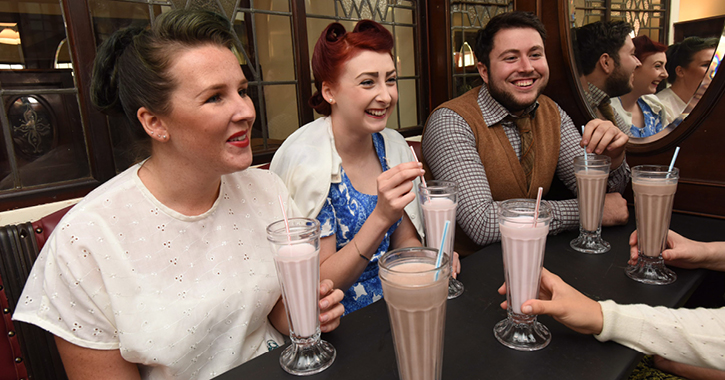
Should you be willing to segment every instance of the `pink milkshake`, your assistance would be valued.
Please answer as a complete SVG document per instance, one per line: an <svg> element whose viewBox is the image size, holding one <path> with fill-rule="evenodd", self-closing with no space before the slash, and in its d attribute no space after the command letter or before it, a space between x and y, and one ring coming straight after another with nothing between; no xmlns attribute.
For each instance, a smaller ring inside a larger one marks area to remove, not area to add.
<svg viewBox="0 0 725 380"><path fill-rule="evenodd" d="M446 257L437 271L435 265L437 250L430 248L404 248L388 252L381 258L380 275L383 291L389 314L400 379L405 380L435 380L441 377L443 347L449 268Z"/></svg>
<svg viewBox="0 0 725 380"><path fill-rule="evenodd" d="M456 207L456 203L447 198L432 198L423 202L422 206L425 225L426 242L428 247L436 248L440 247L444 224L446 220L450 221L451 226L448 232L444 248L444 252L450 255L453 251L453 246L455 231Z"/></svg>
<svg viewBox="0 0 725 380"><path fill-rule="evenodd" d="M447 219L450 223L450 227L442 250L447 254L453 256L455 236L456 212L458 191L455 182L438 180L432 180L423 185L419 185L418 194L418 199L422 209L425 228L425 242L427 246L436 249L440 248L444 225ZM452 299L461 295L464 290L464 286L461 282L451 276L449 282L448 299Z"/></svg>
<svg viewBox="0 0 725 380"><path fill-rule="evenodd" d="M507 291L507 318L494 325L494 335L499 342L512 349L523 351L532 351L541 349L547 346L551 340L551 334L545 326L537 321L536 316L522 314L521 307L524 302L538 298L539 287L544 258L545 246L552 215L551 207L542 202L539 206L538 217L535 217L536 201L531 199L510 199L500 204L498 213L505 280Z"/></svg>
<svg viewBox="0 0 725 380"><path fill-rule="evenodd" d="M310 337L318 331L318 322L319 310L318 306L319 292L319 251L311 244L303 243L281 246L275 258L275 263L283 285L283 296L289 309L290 327L293 333L300 337Z"/></svg>
<svg viewBox="0 0 725 380"><path fill-rule="evenodd" d="M533 228L533 217L521 217L507 220L499 223L502 239L503 261L507 287L508 305L514 313L521 314L521 306L525 301L538 298L539 283L543 264L546 240L549 228L547 223L539 223Z"/></svg>
<svg viewBox="0 0 725 380"><path fill-rule="evenodd" d="M271 223L267 228L267 239L271 244L277 273L289 325L291 344L281 352L279 360L281 368L291 374L301 376L318 373L329 367L335 360L337 350L329 343L320 339L319 304L319 264L320 226L318 220L306 218L288 218Z"/></svg>

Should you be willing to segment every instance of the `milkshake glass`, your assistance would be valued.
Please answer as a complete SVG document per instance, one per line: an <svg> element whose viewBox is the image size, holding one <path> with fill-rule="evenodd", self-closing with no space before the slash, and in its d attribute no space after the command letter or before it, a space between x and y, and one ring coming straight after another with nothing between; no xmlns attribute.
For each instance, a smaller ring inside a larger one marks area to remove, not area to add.
<svg viewBox="0 0 725 380"><path fill-rule="evenodd" d="M658 165L643 165L632 168L632 186L634 195L638 242L638 260L636 264L628 266L625 271L628 276L637 281L649 284L660 285L670 284L676 280L676 274L665 266L661 253L666 247L666 243L673 203L679 177L679 171L676 167L671 170L666 166Z"/></svg>
<svg viewBox="0 0 725 380"><path fill-rule="evenodd" d="M547 346L552 338L548 329L538 321L536 315L526 315L521 312L521 305L528 300L538 298L546 241L552 216L551 208L546 204L541 203L535 227L534 220L536 201L528 199L513 199L502 202L499 211L499 223L502 239L503 262L507 294L507 318L494 325L494 335L504 346L521 351L532 351L541 349Z"/></svg>
<svg viewBox="0 0 725 380"><path fill-rule="evenodd" d="M592 254L600 254L610 251L610 244L601 238L601 227L603 210L611 162L608 156L589 154L585 156L574 157L574 167L577 184L580 225L580 235L569 243L572 248L580 252Z"/></svg>
<svg viewBox="0 0 725 380"><path fill-rule="evenodd" d="M318 220L305 218L289 218L289 234L287 233L284 220L277 221L267 226L267 237L273 247L274 259L290 330L291 345L280 354L280 365L287 372L294 375L309 375L321 372L332 364L336 356L336 350L331 344L320 339L319 306L319 291L320 281L319 274L320 226Z"/></svg>
<svg viewBox="0 0 725 380"><path fill-rule="evenodd" d="M425 228L426 242L426 246L437 249L440 247L444 224L446 220L451 221L444 246L444 251L449 257L453 257L455 233L455 229L457 198L458 194L455 182L449 181L430 180L424 185L420 183L418 198L421 206ZM449 277L448 299L452 299L461 295L464 290L463 284L455 278ZM452 265L452 259L449 264Z"/></svg>
<svg viewBox="0 0 725 380"><path fill-rule="evenodd" d="M379 275L389 314L400 380L437 380L441 379L447 294L450 269L448 254L444 254L440 266L436 266L438 249L419 247L390 250L379 259Z"/></svg>

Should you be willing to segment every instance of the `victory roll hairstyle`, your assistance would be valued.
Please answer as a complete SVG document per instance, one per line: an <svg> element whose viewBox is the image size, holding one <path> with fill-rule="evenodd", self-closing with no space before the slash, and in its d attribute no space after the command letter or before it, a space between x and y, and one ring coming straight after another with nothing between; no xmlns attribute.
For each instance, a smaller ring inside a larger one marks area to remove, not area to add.
<svg viewBox="0 0 725 380"><path fill-rule="evenodd" d="M369 20L360 20L351 32L347 32L341 23L331 23L321 34L315 46L311 62L317 90L308 101L309 105L322 115L327 116L331 115L331 106L322 95L322 83L334 84L340 76L344 63L351 59L363 50L367 50L390 54L392 59L392 51L394 44L393 36L387 29L377 22Z"/></svg>

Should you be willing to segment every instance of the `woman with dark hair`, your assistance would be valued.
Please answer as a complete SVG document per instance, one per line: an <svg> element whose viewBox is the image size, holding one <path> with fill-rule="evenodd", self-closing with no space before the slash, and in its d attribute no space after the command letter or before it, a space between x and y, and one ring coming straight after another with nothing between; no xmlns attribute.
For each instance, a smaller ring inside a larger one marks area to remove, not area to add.
<svg viewBox="0 0 725 380"><path fill-rule="evenodd" d="M107 114L123 113L147 137L150 156L97 188L65 215L37 259L24 290L14 318L53 332L66 371L70 379L208 379L284 343L281 333L289 332L270 246L264 237L265 226L283 217L277 197L285 199L288 214L300 215L282 182L272 172L248 168L252 161L249 135L256 113L247 92L247 80L232 49L233 37L229 22L220 15L204 11L175 10L160 15L149 29L125 29L114 34L99 48L93 74L92 101ZM321 283L321 331L335 329L342 314L342 293L327 279Z"/></svg>
<svg viewBox="0 0 725 380"><path fill-rule="evenodd" d="M270 168L282 178L303 215L318 219L323 227L320 258L322 277L331 279L342 289L347 289L342 303L347 314L382 298L382 290L378 273L378 257L389 249L421 245L419 238L422 234L421 218L414 185L424 172L421 165L415 161L406 141L398 132L385 127L398 99L395 64L391 52L395 42L389 31L374 21L362 20L348 33L340 23L332 23L323 31L315 46L311 62L317 90L308 103L324 116L302 127L286 139L273 158Z"/></svg>
<svg viewBox="0 0 725 380"><path fill-rule="evenodd" d="M611 103L614 110L618 112L630 127L627 134L633 137L645 137L653 135L661 131L666 124L666 113L659 99L654 95L660 82L669 77L664 67L667 60L665 53L667 46L652 40L646 36L639 36L631 40L635 46L635 55L642 65L636 68L633 75L632 91L619 97L612 99Z"/></svg>
<svg viewBox="0 0 725 380"><path fill-rule="evenodd" d="M667 125L679 117L697 90L707 71L718 43L718 38L687 37L682 42L671 45L667 51L667 60L666 68L669 75L668 81L670 86L656 94L666 109L668 119Z"/></svg>

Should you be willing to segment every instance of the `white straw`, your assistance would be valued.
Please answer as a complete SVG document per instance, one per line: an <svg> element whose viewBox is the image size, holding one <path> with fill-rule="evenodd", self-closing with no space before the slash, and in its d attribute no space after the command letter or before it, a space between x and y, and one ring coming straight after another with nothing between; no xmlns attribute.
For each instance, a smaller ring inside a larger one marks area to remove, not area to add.
<svg viewBox="0 0 725 380"><path fill-rule="evenodd" d="M539 215L539 207L541 202L543 191L543 187L539 187L538 190L537 198L535 207L533 227L535 228L537 224L537 220Z"/></svg>
<svg viewBox="0 0 725 380"><path fill-rule="evenodd" d="M278 197L285 225L288 240L291 244L291 236L290 232L288 219L286 213L283 202L280 194Z"/></svg>
<svg viewBox="0 0 725 380"><path fill-rule="evenodd" d="M450 223L450 221L446 219L443 229L443 231L440 245L436 261L435 268L437 268L441 266L443 256L443 252ZM436 282L438 278L439 271L437 271L435 277Z"/></svg>
<svg viewBox="0 0 725 380"><path fill-rule="evenodd" d="M679 145L675 150L670 164L668 170L668 172L673 170L676 159L680 150L680 149Z"/></svg>
<svg viewBox="0 0 725 380"><path fill-rule="evenodd" d="M414 149L412 146L409 146L410 149L413 155L413 156L417 162L421 162L418 159ZM425 188L426 186L427 188L426 180L425 182L424 176L420 175L421 182Z"/></svg>

